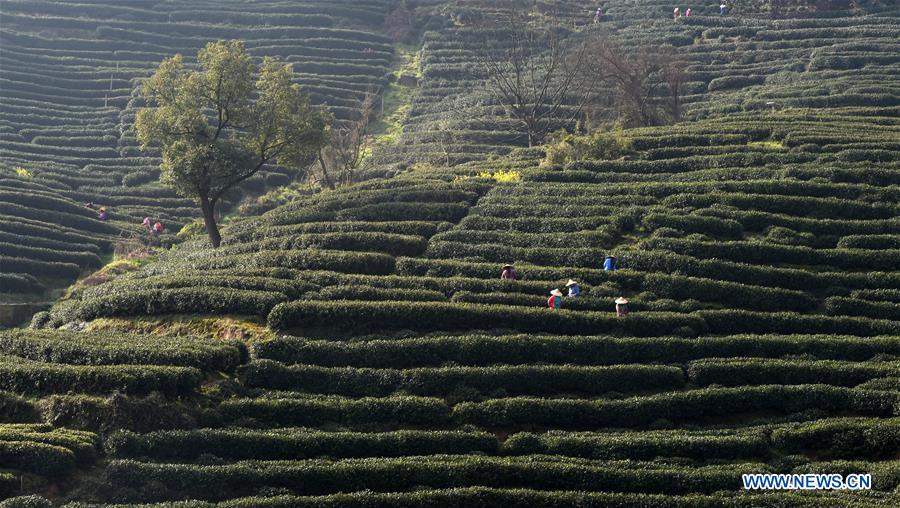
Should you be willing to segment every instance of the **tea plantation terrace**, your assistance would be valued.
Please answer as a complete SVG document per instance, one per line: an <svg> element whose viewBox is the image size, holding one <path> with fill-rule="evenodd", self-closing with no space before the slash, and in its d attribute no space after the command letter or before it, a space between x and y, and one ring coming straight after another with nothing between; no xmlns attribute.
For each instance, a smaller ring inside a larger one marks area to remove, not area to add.
<svg viewBox="0 0 900 508"><path fill-rule="evenodd" d="M898 48L895 35L898 22L894 12L868 7L878 14L865 17L813 18L766 20L753 15L722 18L697 5L694 17L671 20L671 4L645 7L625 2L608 2L603 23L588 24L593 10L569 3L547 6L543 15L553 20L566 19L584 29L573 37L591 41L603 36L624 47L655 47L662 43L675 46L685 74L681 100L684 118L716 118L735 112L803 107L828 108L879 107L888 117L900 103L892 77L896 71ZM397 147L383 151L375 160L405 167L416 161L440 164L469 161L488 153L506 153L510 146L527 146L527 139L502 113L502 108L483 88L483 71L472 63L482 56L486 39L496 45L501 43L497 34L485 35L465 16L448 29L426 32L421 62L424 81L406 121L410 126ZM445 111L448 104L466 113L447 118ZM385 169L372 167L373 175L384 174ZM753 13L753 6L742 7Z"/></svg>
<svg viewBox="0 0 900 508"><path fill-rule="evenodd" d="M747 1L720 19L717 5L695 6L695 16L672 21L670 4L607 1L602 23L589 23L595 7L565 0L536 3L534 20L563 19L573 41L602 34L626 46L674 44L686 63L682 121L668 126L612 129L590 141L614 156L575 156L565 141L527 148L520 131L480 89L484 80L471 65L485 36L473 20L498 15L502 6L475 2L422 2L416 16L422 27L421 83L396 142L378 146L365 164L365 181L328 191L301 193L281 206L254 206L228 220L221 248L212 249L201 235L190 236L127 274L83 280L26 329L0 331L0 495L40 495L66 506L384 506L859 507L900 505L900 237L897 8L876 2L813 15L797 2L784 2L785 19L769 19L768 3ZM255 55L277 54L331 67L302 79L314 96L351 98L388 73L394 48L380 32L390 2L259 2L223 5L194 1L187 4L10 2L11 21L0 32L18 55L72 62L72 72L96 69L98 81L112 68L97 63L110 42L129 43L119 53L135 85L164 55L196 49L215 33L244 38ZM91 269L103 262L124 219L114 215L108 229L83 231L92 220L80 187L58 179L122 177L101 185L120 193L157 192L155 159L135 154L127 127L139 102L124 84L110 124L122 155L93 173L56 154L27 178L14 170L28 153L15 142L0 189L21 202L3 200L1 232L42 240L9 238L10 257ZM872 473L871 492L744 492L741 474L764 473ZM548 291L578 280L583 293L547 310ZM368 47L380 62L364 73L356 51ZM36 23L70 26L64 37L32 28ZM616 318L614 300L626 296L631 313ZM283 184L274 167L258 190ZM500 280L501 267L513 263L519 279ZM50 240L80 245L70 258ZM603 270L606 255L618 256L618 270ZM463 107L464 116L444 117L450 105ZM181 203L157 200L162 215ZM142 175L137 185L121 186L129 174Z"/></svg>
<svg viewBox="0 0 900 508"><path fill-rule="evenodd" d="M233 3L206 2L176 3L151 1L82 3L9 0L2 3L4 23L0 33L3 99L0 109L0 182L4 236L0 241L0 261L3 265L3 293L18 293L9 300L29 299L43 288L64 286L83 272L101 266L97 256L111 253L110 237L135 234L144 216L162 221L173 234L199 214L193 202L158 184L159 160L154 152L140 151L132 129L136 109L143 105L138 86L161 60L178 52L190 58L211 39L241 38L254 56L277 56L293 64L313 104L326 104L339 120L349 118L368 89L385 85L395 52L388 38L377 33L388 7L388 2L306 2L295 5L273 2ZM275 166L243 184L243 193L255 195L292 179ZM108 209L110 224L98 223L96 209L103 206ZM81 209L87 202L95 203L94 211ZM225 208L241 197L239 192Z"/></svg>
<svg viewBox="0 0 900 508"><path fill-rule="evenodd" d="M295 495L322 496L352 487L384 492L391 499L438 500L450 497L507 500L519 495L538 500L636 503L653 499L688 506L701 501L711 506L742 506L740 499L715 491L730 491L742 472L821 470L829 464L873 473L879 492L895 488L896 462L889 460L898 440L898 419L890 417L897 393L882 381L898 374L895 362L866 361L879 356L898 354L900 341L895 337L785 336L739 336L701 339L475 335L377 339L350 342L285 338L261 341L247 350L244 345L185 336L169 339L122 335L37 331L0 333L2 388L23 395L4 394L4 421L0 429L0 447L15 471L36 482L66 478L78 469L101 464L100 442L110 460L103 466L115 499L145 499L151 491L156 499L192 498L214 501L255 495L259 488L277 486ZM793 507L848 502L841 496L803 497L780 496ZM772 457L813 450L824 462L771 463ZM699 467L661 458L676 457L720 464ZM680 430L646 430L663 418ZM733 426L738 414L770 414ZM321 504L335 498L303 497L303 503ZM400 493L415 484L439 489ZM234 392L231 398L207 395L223 389ZM221 376L236 370L240 386ZM269 501L288 505L302 500L289 497ZM7 492L14 492L19 480L7 482ZM262 503L261 497L232 502ZM877 504L882 493L864 499ZM212 465L202 457L219 457ZM801 360L779 360L790 354Z"/></svg>

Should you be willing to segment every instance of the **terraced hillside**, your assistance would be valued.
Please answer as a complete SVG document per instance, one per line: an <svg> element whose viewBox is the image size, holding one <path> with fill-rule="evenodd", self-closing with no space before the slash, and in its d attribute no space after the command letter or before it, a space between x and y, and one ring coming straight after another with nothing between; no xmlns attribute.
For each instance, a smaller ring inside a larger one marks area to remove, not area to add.
<svg viewBox="0 0 900 508"><path fill-rule="evenodd" d="M31 329L0 332L0 491L4 495L36 494L73 507L182 501L178 506L618 506L623 507L900 506L900 136L897 45L898 13L878 1L813 17L790 1L787 11L807 17L773 20L750 2L731 16L671 19L668 5L610 1L600 26L582 22L582 6L574 2L539 2L536 10L566 18L574 38L604 35L630 47L661 39L676 45L685 62L684 120L672 126L614 129L587 140L608 157L566 157L566 142L526 149L496 104L477 99L482 81L468 70L478 35L466 20L495 13L479 4L426 2L421 84L398 141L378 148L367 163L368 181L330 191L309 192L262 214L235 217L223 231L224 245L212 250L201 235L191 236L125 275L83 280L49 311L35 315ZM872 473L871 491L781 493L742 490L742 473ZM450 164L436 139L447 126L439 114L451 104L466 106L471 123L459 124ZM547 308L548 291L577 279L583 292L554 311ZM627 297L631 313L616 318L614 300ZM518 280L499 279L505 263L514 263ZM619 270L603 270L606 255L617 255Z"/></svg>
<svg viewBox="0 0 900 508"><path fill-rule="evenodd" d="M138 90L141 80L149 76L162 59L180 52L189 60L211 39L242 39L254 57L275 56L293 64L303 86L314 104L326 104L339 120L349 118L368 89L385 85L394 54L389 39L379 33L389 2L206 2L116 1L75 3L58 1L4 0L0 47L3 99L0 113L0 179L4 235L18 235L17 241L4 237L0 253L4 274L15 274L16 280L4 285L4 293L34 293L38 283L29 277L74 279L80 272L100 266L96 254L111 253L110 236L135 236L145 215L163 222L173 234L200 214L193 202L158 184L160 161L153 152L140 151L133 129L135 110L144 105ZM274 167L243 184L244 193L252 194L289 183L294 176ZM24 249L24 245L45 249L65 235L78 240L54 253ZM111 225L97 221L98 208L106 206ZM57 281L43 280L44 285L58 286ZM95 205L92 210L83 207L88 201ZM227 200L234 204L241 193ZM77 233L91 239L72 237Z"/></svg>

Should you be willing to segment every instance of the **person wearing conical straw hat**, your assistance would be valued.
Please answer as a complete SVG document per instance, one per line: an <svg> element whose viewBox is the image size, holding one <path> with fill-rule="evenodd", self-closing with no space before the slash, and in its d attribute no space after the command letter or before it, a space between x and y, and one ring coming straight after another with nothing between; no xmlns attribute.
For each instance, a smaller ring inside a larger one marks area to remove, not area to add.
<svg viewBox="0 0 900 508"><path fill-rule="evenodd" d="M516 280L517 276L512 264L507 264L503 266L501 274L501 280Z"/></svg>
<svg viewBox="0 0 900 508"><path fill-rule="evenodd" d="M547 302L550 309L555 310L561 309L562 293L558 288L554 289L550 292L550 296Z"/></svg>
<svg viewBox="0 0 900 508"><path fill-rule="evenodd" d="M617 317L625 317L628 313L628 301L625 297L620 297L615 300L616 307L616 313Z"/></svg>
<svg viewBox="0 0 900 508"><path fill-rule="evenodd" d="M569 279L566 285L568 289L568 297L574 298L580 296L581 290L579 285L577 281Z"/></svg>

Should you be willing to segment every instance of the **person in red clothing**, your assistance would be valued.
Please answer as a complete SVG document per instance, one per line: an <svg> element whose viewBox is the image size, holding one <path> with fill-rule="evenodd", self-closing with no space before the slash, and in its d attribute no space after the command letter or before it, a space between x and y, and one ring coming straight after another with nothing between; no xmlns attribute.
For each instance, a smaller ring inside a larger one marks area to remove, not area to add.
<svg viewBox="0 0 900 508"><path fill-rule="evenodd" d="M516 280L517 278L516 272L511 264L507 264L503 266L501 276L501 280Z"/></svg>
<svg viewBox="0 0 900 508"><path fill-rule="evenodd" d="M561 309L562 293L559 289L555 289L550 292L550 296L547 302L550 309L555 310Z"/></svg>
<svg viewBox="0 0 900 508"><path fill-rule="evenodd" d="M160 223L162 222L156 222L153 227L153 229L154 233L159 234L163 233L164 230L164 226Z"/></svg>

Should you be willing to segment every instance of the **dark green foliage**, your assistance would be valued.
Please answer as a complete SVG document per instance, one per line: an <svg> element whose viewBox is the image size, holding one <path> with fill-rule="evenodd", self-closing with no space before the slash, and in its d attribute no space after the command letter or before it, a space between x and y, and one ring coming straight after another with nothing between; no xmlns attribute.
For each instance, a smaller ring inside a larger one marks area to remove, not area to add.
<svg viewBox="0 0 900 508"><path fill-rule="evenodd" d="M893 271L897 266L897 259L900 259L900 250L884 250L840 249L818 250L805 247L772 245L758 242L729 242L719 243L681 239L657 239L646 240L645 247L651 249L665 249L699 258L720 258L749 263L811 264L816 265L827 265L844 268Z"/></svg>
<svg viewBox="0 0 900 508"><path fill-rule="evenodd" d="M277 239L268 239L243 245L239 250L230 247L226 252L232 252L254 250L268 251L275 250L298 250L309 248L350 251L381 252L395 256L415 256L420 254L426 249L426 239L420 236L405 235L377 232L355 232L349 233L338 232L334 233L321 233L301 234L281 237Z"/></svg>
<svg viewBox="0 0 900 508"><path fill-rule="evenodd" d="M260 277L249 275L233 275L218 273L214 274L202 273L198 275L191 271L141 278L121 278L115 281L92 288L88 288L82 292L82 299L90 300L95 298L151 289L179 289L183 288L194 289L206 289L211 292L230 289L256 291L282 294L290 298L298 298L308 292L320 289L315 285L274 277Z"/></svg>
<svg viewBox="0 0 900 508"><path fill-rule="evenodd" d="M118 390L127 393L147 393L151 391L158 391L173 395L186 394L199 387L202 376L199 370L188 367L153 366L141 365L118 365L84 366L42 363L4 355L0 360L0 389L21 393L38 394L64 393L71 390L88 393L107 393Z"/></svg>
<svg viewBox="0 0 900 508"><path fill-rule="evenodd" d="M651 229L657 229L663 227L669 227L689 233L701 233L724 238L741 238L743 233L741 223L734 220L692 215L681 215L658 213L651 213L644 216L643 223Z"/></svg>
<svg viewBox="0 0 900 508"><path fill-rule="evenodd" d="M779 384L784 385L818 383L840 386L855 386L874 378L900 375L900 366L895 362L862 362L858 363L826 360L815 361L799 360L751 359L707 359L692 361L687 370L688 377L691 382L698 385L747 386L758 384Z"/></svg>
<svg viewBox="0 0 900 508"><path fill-rule="evenodd" d="M277 330L286 330L299 327L322 327L361 330L409 329L414 330L466 330L495 328L499 327L525 331L538 331L571 334L617 333L642 336L662 335L669 334L680 328L689 327L695 331L703 330L705 326L702 318L698 316L658 312L636 313L623 319L616 318L615 313L552 311L548 309L536 309L508 306L493 306L431 302L338 302L296 301L282 304L274 308L268 318L269 326Z"/></svg>
<svg viewBox="0 0 900 508"><path fill-rule="evenodd" d="M409 490L412 486L449 487L477 485L499 487L539 487L543 489L600 491L612 489L633 492L678 494L695 492L712 493L740 480L740 474L767 469L762 465L690 467L649 463L601 462L568 460L564 462L552 457L523 460L515 458L464 456L445 456L436 458L358 459L279 462L240 462L226 465L208 466L144 463L128 460L113 461L107 468L107 476L116 487L138 486L149 480L155 480L200 498L217 499L250 493L261 485L286 487L299 494L318 494L346 489L356 490L364 486L375 491Z"/></svg>
<svg viewBox="0 0 900 508"><path fill-rule="evenodd" d="M641 288L655 294L659 297L679 300L688 299L717 302L730 308L748 308L760 310L785 310L808 311L818 306L816 300L802 292L696 278L652 274L645 277Z"/></svg>
<svg viewBox="0 0 900 508"><path fill-rule="evenodd" d="M348 252L307 249L257 253L252 255L217 256L190 262L190 268L205 270L211 269L244 268L265 268L280 267L307 270L329 270L346 273L356 273L376 275L391 274L394 270L394 258L384 254L361 252Z"/></svg>
<svg viewBox="0 0 900 508"><path fill-rule="evenodd" d="M0 276L0 293L21 293L40 292L45 289L43 285L38 282L36 278L29 274L3 273Z"/></svg>
<svg viewBox="0 0 900 508"><path fill-rule="evenodd" d="M714 431L700 431L688 432L680 430L674 431L555 433L518 433L511 436L503 443L503 454L519 455L538 454L560 455L596 459L618 459L651 460L657 457L688 457L700 460L709 460L713 458L735 459L764 458L770 454L769 444L766 432L759 430L718 432Z"/></svg>
<svg viewBox="0 0 900 508"><path fill-rule="evenodd" d="M553 491L511 488L466 487L447 489L426 489L403 492L382 493L365 491L356 493L321 496L302 496L284 495L264 497L242 497L218 503L198 501L183 501L171 505L180 508L329 508L337 506L344 508L386 508L431 505L447 508L490 508L498 506L517 508L580 506L599 508L614 506L618 508L643 508L650 506L661 508L752 508L761 502L758 496L703 495L695 494L679 496L653 494L571 491ZM813 496L790 493L768 493L765 501L783 503L787 506L798 508L871 508L873 501L880 506L890 506L894 498L887 496L876 498L870 494L859 500L838 494L833 495L821 494ZM67 506L71 508L91 508L87 505L75 503ZM42 505L27 508L50 508Z"/></svg>
<svg viewBox="0 0 900 508"><path fill-rule="evenodd" d="M284 426L297 426L320 425L330 422L346 425L386 424L423 425L445 424L449 421L450 409L443 400L435 398L404 396L391 396L393 397L351 399L334 397L233 399L226 400L217 409L227 421L242 421L249 419Z"/></svg>
<svg viewBox="0 0 900 508"><path fill-rule="evenodd" d="M702 358L809 356L824 359L864 361L879 355L900 356L900 337L860 337L829 335L758 335L687 338L657 337L647 338L532 335L481 336L464 335L343 342L285 337L259 342L253 345L253 356L287 363L383 368L407 368L442 365L445 361L461 365L522 364L537 363L591 365L605 365L666 362L683 363Z"/></svg>
<svg viewBox="0 0 900 508"><path fill-rule="evenodd" d="M44 277L65 278L69 278L74 279L83 272L81 267L75 263L61 262L53 262L34 260L27 258L8 257L0 255L0 265L2 265L4 271L13 273L20 272L24 274L39 275Z"/></svg>
<svg viewBox="0 0 900 508"><path fill-rule="evenodd" d="M56 425L105 433L122 429L144 432L166 429L193 428L197 426L195 410L183 404L168 399L159 393L153 393L145 397L130 396L118 393L104 397L80 394L76 395L53 395L41 400L38 405L44 420L51 421Z"/></svg>
<svg viewBox="0 0 900 508"><path fill-rule="evenodd" d="M835 317L815 315L807 315L785 312L769 313L738 310L703 310L696 312L702 316L711 332L718 334L751 333L831 333L867 336L872 335L900 333L900 322L852 317Z"/></svg>
<svg viewBox="0 0 900 508"><path fill-rule="evenodd" d="M0 461L4 467L46 476L57 477L70 472L75 468L75 456L71 451L64 447L36 442L0 440Z"/></svg>
<svg viewBox="0 0 900 508"><path fill-rule="evenodd" d="M496 437L484 432L402 430L382 433L332 432L287 428L275 431L233 428L235 429L201 429L185 431L163 431L143 435L125 431L113 434L106 440L105 447L110 456L121 458L134 457L148 457L171 460L192 460L203 454L210 454L229 459L264 459L268 460L310 458L323 456L344 457L399 456L481 452L494 455L498 448Z"/></svg>
<svg viewBox="0 0 900 508"><path fill-rule="evenodd" d="M288 366L269 360L261 360L252 363L243 370L243 379L248 386L279 390L292 390L358 396L383 396L398 392L428 396L447 396L464 387L485 394L500 392L512 395L552 395L560 393L600 394L611 391L630 392L680 388L685 381L681 368L661 366L622 365L599 367L553 366L509 366L424 368L400 370L357 368L328 368L309 365Z"/></svg>
<svg viewBox="0 0 900 508"><path fill-rule="evenodd" d="M226 289L178 288L165 290L160 289L125 291L110 295L86 300L78 310L78 316L83 319L94 319L98 317L130 316L143 315L152 316L173 313L195 313L199 314L224 313L265 316L275 306L286 299L285 295L274 292Z"/></svg>
<svg viewBox="0 0 900 508"><path fill-rule="evenodd" d="M4 391L0 391L0 421L13 423L34 421L37 415L34 406L29 402L13 393Z"/></svg>
<svg viewBox="0 0 900 508"><path fill-rule="evenodd" d="M468 211L468 205L457 203L399 203L385 203L369 205L356 208L348 208L339 212L335 218L339 220L360 221L358 220L381 221L409 220L458 222Z"/></svg>
<svg viewBox="0 0 900 508"><path fill-rule="evenodd" d="M157 335L97 334L36 330L13 330L0 333L0 352L36 361L55 363L86 365L142 364L193 367L206 371L232 371L247 357L246 346L240 341L222 342L187 336L170 337Z"/></svg>
<svg viewBox="0 0 900 508"><path fill-rule="evenodd" d="M803 385L791 386L765 385L765 386L731 388L712 388L610 401L520 398L497 399L480 402L463 402L453 407L453 417L455 421L483 426L507 428L522 425L543 425L561 428L589 430L601 426L626 427L642 427L662 418L675 422L700 422L708 419L758 411L773 411L788 413L816 408L832 411L855 411L861 414L876 416L889 416L898 400L896 393L849 389L822 385Z"/></svg>
<svg viewBox="0 0 900 508"><path fill-rule="evenodd" d="M319 299L328 300L355 300L378 301L386 300L397 301L446 301L445 295L441 292L432 290L420 289L388 288L380 288L362 285L349 285L345 286L334 286L323 289L318 294Z"/></svg>
<svg viewBox="0 0 900 508"><path fill-rule="evenodd" d="M828 313L832 315L859 316L865 316L876 319L887 320L900 321L900 302L880 301L867 301L853 298L839 297L831 297L825 300L825 308Z"/></svg>

